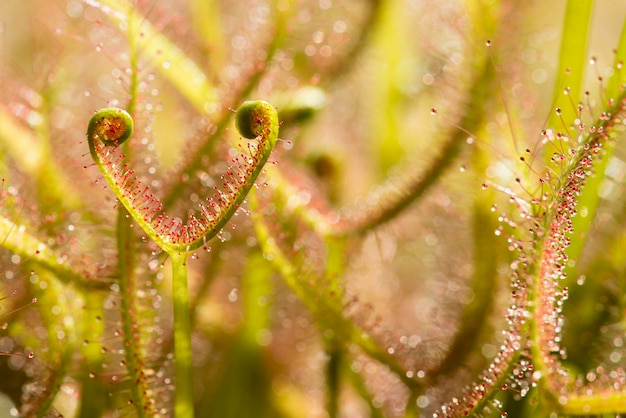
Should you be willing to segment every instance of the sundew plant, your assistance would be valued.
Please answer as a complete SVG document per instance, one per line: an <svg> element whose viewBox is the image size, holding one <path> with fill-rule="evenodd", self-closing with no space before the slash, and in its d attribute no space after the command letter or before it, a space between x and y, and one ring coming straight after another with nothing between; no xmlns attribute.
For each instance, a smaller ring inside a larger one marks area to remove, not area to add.
<svg viewBox="0 0 626 418"><path fill-rule="evenodd" d="M351 417L616 417L626 413L626 67L626 5L623 1L401 0L148 0L4 0L0 8L0 417L228 417L328 418Z"/></svg>

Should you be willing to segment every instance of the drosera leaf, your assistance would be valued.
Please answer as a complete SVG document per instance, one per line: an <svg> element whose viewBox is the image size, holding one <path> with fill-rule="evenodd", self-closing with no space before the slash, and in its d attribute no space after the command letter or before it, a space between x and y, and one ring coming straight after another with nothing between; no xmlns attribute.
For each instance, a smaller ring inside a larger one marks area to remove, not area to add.
<svg viewBox="0 0 626 418"><path fill-rule="evenodd" d="M263 101L244 102L238 113L238 128L242 129L242 135L255 138L249 140L239 156L231 159L232 163L222 177L224 181L223 186L215 189L213 196L209 196L199 209L200 215L189 215L186 223L166 215L161 202L150 190L149 186L143 186L134 173L123 161L123 156L115 152L120 140L126 140L132 131L133 124L131 116L121 109L107 108L98 111L90 121L87 134L91 154L95 163L119 201L148 236L163 250L169 254L184 253L202 247L221 230L243 203L248 192L263 169L277 141L279 126L277 113L273 106Z"/></svg>
<svg viewBox="0 0 626 418"><path fill-rule="evenodd" d="M193 372L191 346L191 329L187 269L187 253L204 245L222 229L243 203L265 165L277 141L279 127L277 111L268 103L263 101L248 101L243 103L236 116L238 129L248 138L246 151L241 146L242 154L231 159L232 163L222 177L224 185L215 188L215 194L207 199L207 203L200 206L200 218L190 214L186 224L165 215L161 201L152 194L148 186L144 187L129 167L124 155L119 152L119 145L131 137L133 126L132 118L125 110L114 108L104 108L94 114L88 125L87 135L92 158L111 189L132 218L155 243L170 256L172 267L172 292L174 319L175 391L174 413L178 417L193 417ZM130 324L134 322L132 318L127 318L124 322ZM152 406L148 400L146 407Z"/></svg>
<svg viewBox="0 0 626 418"><path fill-rule="evenodd" d="M573 220L573 226L577 239L573 240L567 251L568 256L570 260L578 260L582 252L587 236L587 234L594 220L601 197L598 191L605 178L607 168L615 150L615 146L614 142L609 142L604 147L604 158L596 163L594 170L594 175L588 178L586 182L587 187L583 190L578 200L579 214L584 212L585 216L578 215ZM620 41L616 51L613 67L615 72L613 77L608 80L608 84L604 95L608 101L614 100L625 87L626 83L626 72L623 67L626 62L626 22L625 20L621 33ZM566 267L566 274L572 281L576 267L575 265Z"/></svg>
<svg viewBox="0 0 626 418"><path fill-rule="evenodd" d="M368 355L386 365L392 371L412 390L421 390L423 382L409 377L404 369L390 352L384 349L375 338L344 315L343 307L326 297L322 297L313 289L309 285L298 272L296 267L281 249L272 235L269 228L259 208L259 203L256 190L252 190L249 196L252 218L260 247L267 259L271 261L274 267L283 279L285 283L296 295L323 327L330 329L342 343L347 345L352 344L356 345Z"/></svg>
<svg viewBox="0 0 626 418"><path fill-rule="evenodd" d="M554 186L554 192L547 206L548 210L542 220L541 239L537 239L535 247L536 258L529 272L533 284L529 292L530 334L532 340L531 351L534 368L543 378L542 384L567 413L586 414L592 415L607 412L607 403L597 396L604 389L599 381L577 388L571 387L569 374L561 362L561 337L563 318L561 310L562 304L567 298L567 287L561 286L560 282L564 277L568 257L566 251L570 244L570 233L578 233L573 228L572 220L577 208L579 193L590 185L586 182L592 170L604 155L603 150L605 146L624 133L626 116L626 91L622 91L613 103L585 133L578 147L572 151L571 158ZM625 393L613 393L615 401L609 409L613 412L625 412ZM615 371L615 379L625 379L624 373L622 369ZM587 406L579 410L570 409L574 404Z"/></svg>

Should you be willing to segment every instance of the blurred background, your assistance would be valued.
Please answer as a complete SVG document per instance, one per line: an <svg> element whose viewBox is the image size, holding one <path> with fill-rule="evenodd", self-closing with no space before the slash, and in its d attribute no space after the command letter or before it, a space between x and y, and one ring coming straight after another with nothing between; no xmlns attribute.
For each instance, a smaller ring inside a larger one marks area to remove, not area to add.
<svg viewBox="0 0 626 418"><path fill-rule="evenodd" d="M438 375L416 399L388 366L363 354L355 345L345 345L336 417L404 417L407 400L419 406L421 416L428 416L472 382L497 354L510 300L510 265L519 254L509 251L508 232L496 237L500 215L518 224L522 240L527 229L507 195L496 190L509 187L528 201L539 189L537 170L518 162L525 149L540 153L537 145L552 110L566 2L384 0L154 1L0 1L0 173L18 203L5 204L8 218L22 225L90 277L112 277L115 253L115 197L99 181L84 139L88 119L99 107L135 104L136 133L129 149L135 171L161 197L180 190L170 209L181 218L210 190L239 137L231 124L232 112L244 99L266 99L277 107L283 123L275 160L303 206L350 222L371 216L429 176L432 182L398 214L330 243L272 190L260 193L262 207L272 233L297 268L299 278L322 290L331 282L342 287L343 316L370 333L413 376L437 370ZM327 335L319 317L313 316L261 256L250 216L241 215L192 263L190 278L195 301L194 350L197 416L242 417L328 417ZM0 390L6 394L5 404L30 404L38 411L39 389L23 389L26 382L54 380L51 408L66 417L78 416L85 356L81 347L87 298L84 290L50 276L46 288L28 275L41 267L15 260L11 248L3 252L0 322L8 323L0 333L2 352L34 351L39 362L27 367L22 357L0 356ZM569 368L585 373L601 364L624 366L624 201L625 150L619 145L600 190L601 205L578 260L570 266L563 341ZM154 384L168 394L170 366L158 354L167 348L172 325L167 273L157 267L164 260L149 243L138 243L141 299L145 297L145 351L160 374ZM608 78L626 14L625 2L604 0L594 4L588 39L588 57L596 57L596 65L587 67L583 82L591 101L602 103L600 77ZM120 358L118 295L111 289L101 304L104 314L101 342L110 349L98 360L107 369L98 374L108 417L133 415ZM536 416L552 411L535 391L517 403L523 384L498 396L509 416ZM42 292L52 298L6 315ZM468 348L456 358L449 356L461 335ZM443 154L451 159L436 174L429 171ZM328 276L329 259L340 259L341 270ZM197 158L200 168L181 176L181 170ZM530 186L519 191L517 177ZM10 296L13 288L22 289L19 297ZM59 350L67 353L62 362L56 358ZM450 370L438 369L445 358ZM494 406L485 415L502 413ZM138 87L133 91L133 67Z"/></svg>

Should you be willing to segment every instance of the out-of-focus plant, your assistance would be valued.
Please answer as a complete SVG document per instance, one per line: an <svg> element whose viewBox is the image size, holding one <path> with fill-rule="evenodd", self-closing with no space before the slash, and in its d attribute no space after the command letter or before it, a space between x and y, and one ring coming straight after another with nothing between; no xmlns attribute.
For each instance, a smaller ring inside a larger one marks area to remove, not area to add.
<svg viewBox="0 0 626 418"><path fill-rule="evenodd" d="M625 152L619 141L626 126L626 6L570 0L566 5L475 1L218 1L36 0L0 3L0 147L2 264L0 358L0 416L262 417L583 416L626 414L626 386L624 318L625 261L623 254Z"/></svg>

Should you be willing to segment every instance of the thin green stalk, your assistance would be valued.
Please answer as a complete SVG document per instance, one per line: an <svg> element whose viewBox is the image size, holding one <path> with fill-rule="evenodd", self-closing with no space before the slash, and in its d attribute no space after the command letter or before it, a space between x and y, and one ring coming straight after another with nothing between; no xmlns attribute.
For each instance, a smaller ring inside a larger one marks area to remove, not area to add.
<svg viewBox="0 0 626 418"><path fill-rule="evenodd" d="M144 371L145 367L141 352L141 337L137 327L138 323L137 288L135 244L135 236L134 231L131 227L132 220L128 218L126 209L122 206L118 208L117 225L118 267L120 294L121 298L120 302L125 360L128 373L134 383L130 388L132 401L139 418L147 418L155 413L155 400L151 397Z"/></svg>
<svg viewBox="0 0 626 418"><path fill-rule="evenodd" d="M213 279L217 276L221 262L220 256L225 246L223 245L213 247L209 256L209 265L203 272L204 277L199 286L191 296L190 305L191 316L190 318L192 330L193 329L198 318L198 307L206 298L210 290L213 283ZM168 337L162 345L160 356L157 363L162 363L173 350L174 344L174 339L172 334L169 334Z"/></svg>
<svg viewBox="0 0 626 418"><path fill-rule="evenodd" d="M121 205L117 208L116 235L118 252L117 273L119 278L122 325L126 368L134 383L131 387L131 397L138 417L148 417L156 414L156 400L153 396L144 372L146 367L141 344L141 334L138 330L139 328L138 283L136 273L137 264L136 247L136 234L133 228L133 223L125 206ZM127 112L133 115L136 104L138 92L136 37L132 35L137 27L131 22L138 17L131 15L129 29L130 67L131 71ZM123 160L126 164L131 159L129 141L122 143L124 154Z"/></svg>
<svg viewBox="0 0 626 418"><path fill-rule="evenodd" d="M344 360L343 351L339 341L334 338L328 338L325 344L325 349L328 356L328 360L326 366L326 390L327 394L326 405L327 416L330 418L336 418L340 416L339 412L340 396L341 366Z"/></svg>
<svg viewBox="0 0 626 418"><path fill-rule="evenodd" d="M194 416L193 405L193 376L190 315L187 273L187 255L183 253L171 252L170 256L172 265L172 290L174 321L175 384L175 405L174 409L176 418L190 418Z"/></svg>
<svg viewBox="0 0 626 418"><path fill-rule="evenodd" d="M79 323L84 339L89 342L82 347L81 351L83 359L82 362L82 370L80 378L82 387L81 392L80 408L77 414L77 418L88 418L99 417L104 414L107 399L100 394L105 390L102 379L94 378L93 375L97 376L102 372L103 356L100 342L103 336L104 326L102 319L104 316L103 304L107 293L103 292L83 291L84 307L84 313L82 319Z"/></svg>
<svg viewBox="0 0 626 418"><path fill-rule="evenodd" d="M565 414L577 415L594 416L602 414L611 414L616 417L615 412L622 412L626 411L626 393L613 390L608 390L604 393L600 393L593 395L584 395L570 394L567 398L567 402L562 405L562 409Z"/></svg>
<svg viewBox="0 0 626 418"><path fill-rule="evenodd" d="M565 15L559 58L558 76L554 86L553 99L553 104L547 126L558 129L563 126L563 121L568 123L576 118L576 111L570 103L570 98L577 100L580 96L582 83L584 77L590 21L593 4L593 0L568 0ZM544 150L544 161L549 164L554 152L559 152L555 145L547 143ZM563 94L566 88L570 89L568 95ZM560 108L560 115L553 109Z"/></svg>
<svg viewBox="0 0 626 418"><path fill-rule="evenodd" d="M409 393L409 398L407 402L404 414L404 418L416 418L420 416L419 412L419 408L417 404L418 393L414 392Z"/></svg>
<svg viewBox="0 0 626 418"><path fill-rule="evenodd" d="M247 253L244 269L241 273L240 290L240 297L242 317L239 330L216 366L210 385L214 388L209 395L198 401L195 412L201 417L232 418L246 417L263 418L273 418L281 415L276 410L271 370L267 363L267 359L271 352L263 336L272 328L273 310L272 296L274 289L273 276L275 272L273 266L263 256L257 247Z"/></svg>
<svg viewBox="0 0 626 418"><path fill-rule="evenodd" d="M373 396L365 382L366 377L351 368L347 361L342 363L345 370L345 374L349 377L352 387L369 406L370 418L385 418L384 414L380 405L376 405L373 400ZM419 392L413 391L412 394Z"/></svg>
<svg viewBox="0 0 626 418"><path fill-rule="evenodd" d="M614 59L614 66L615 73L608 82L606 94L610 99L617 96L626 82L626 19L622 27L620 37Z"/></svg>
<svg viewBox="0 0 626 418"><path fill-rule="evenodd" d="M328 360L326 366L326 380L327 394L326 405L327 413L329 418L337 418L340 414L340 391L342 366L345 361L345 355L343 347L340 340L335 336L330 336L325 338L325 350L328 356ZM343 289L340 285L340 280L343 276L345 267L345 239L330 238L326 240L326 266L325 279L326 289L329 295L328 299L340 301L343 299Z"/></svg>
<svg viewBox="0 0 626 418"><path fill-rule="evenodd" d="M473 299L464 306L459 325L454 337L446 354L436 367L429 373L434 376L451 375L461 369L473 353L479 351L490 325L490 315L493 314L495 300L498 294L499 281L498 264L501 254L501 249L506 251L502 244L502 239L493 233L485 233L485 231L496 231L499 224L489 209L495 200L497 191L488 189L474 195L471 221L473 242L473 271L471 281L471 288L473 292ZM476 148L472 150L472 167L476 173L484 173L493 162L484 150ZM485 114L484 100L477 105Z"/></svg>

